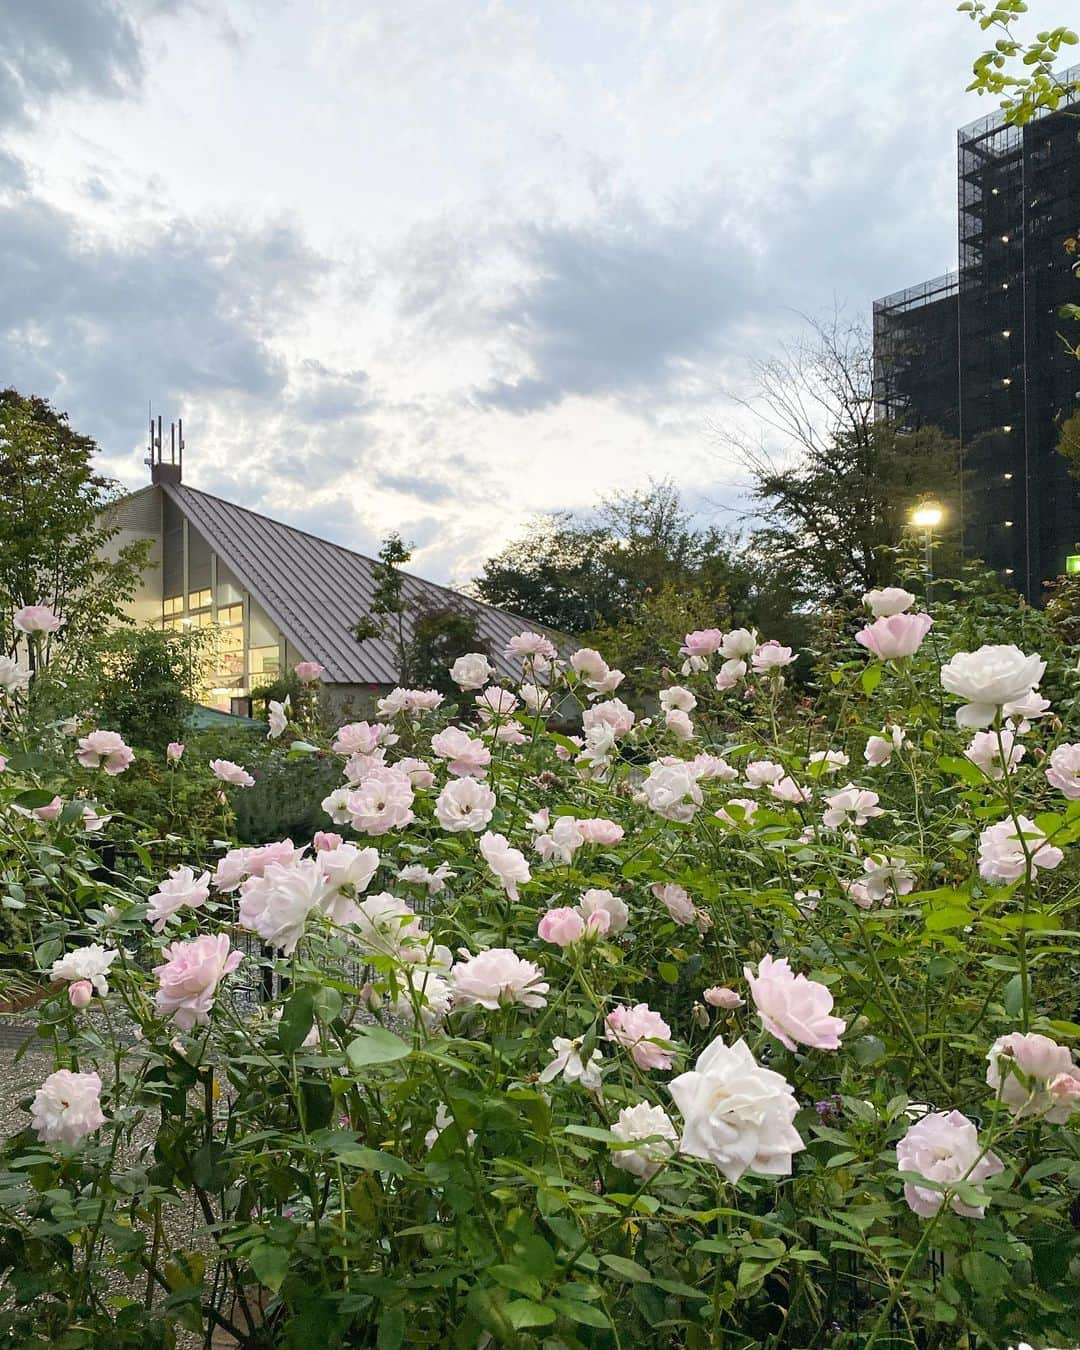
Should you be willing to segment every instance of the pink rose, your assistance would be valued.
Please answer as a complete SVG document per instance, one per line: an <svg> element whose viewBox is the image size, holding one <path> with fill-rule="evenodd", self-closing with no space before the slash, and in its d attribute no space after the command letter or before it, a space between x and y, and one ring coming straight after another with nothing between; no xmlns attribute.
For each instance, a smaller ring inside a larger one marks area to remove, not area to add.
<svg viewBox="0 0 1080 1350"><path fill-rule="evenodd" d="M242 767L231 761L220 759L211 760L209 766L215 777L222 782L233 786L250 787L254 785L255 778Z"/></svg>
<svg viewBox="0 0 1080 1350"><path fill-rule="evenodd" d="M180 742L173 741L168 744L166 748L166 757L169 762L178 762L183 756L185 749L185 745Z"/></svg>
<svg viewBox="0 0 1080 1350"><path fill-rule="evenodd" d="M744 1005L744 999L735 991L727 987L715 986L704 990L703 995L704 1001L711 1006L728 1010L734 1010Z"/></svg>
<svg viewBox="0 0 1080 1350"><path fill-rule="evenodd" d="M615 822L605 818L592 818L578 821L578 827L586 843L606 845L612 845L624 837L624 828Z"/></svg>
<svg viewBox="0 0 1080 1350"><path fill-rule="evenodd" d="M900 613L892 615L880 617L856 634L856 640L875 656L884 660L895 659L912 656L917 652L933 623L932 617L924 613Z"/></svg>
<svg viewBox="0 0 1080 1350"><path fill-rule="evenodd" d="M88 768L102 768L109 776L115 776L125 771L134 759L134 753L123 741L118 733L105 730L97 730L78 740L79 751L77 757L79 763Z"/></svg>
<svg viewBox="0 0 1080 1350"><path fill-rule="evenodd" d="M208 1023L218 986L223 977L236 969L242 959L241 951L231 951L227 934L214 935L203 935L186 942L176 942L163 949L165 963L153 969L159 983L156 1004L161 1016L169 1016L183 1030Z"/></svg>
<svg viewBox="0 0 1080 1350"><path fill-rule="evenodd" d="M540 938L562 948L568 947L582 938L586 930L585 920L576 910L568 907L562 907L549 910L540 918L537 931Z"/></svg>
<svg viewBox="0 0 1080 1350"><path fill-rule="evenodd" d="M41 632L46 633L55 633L66 621L55 614L48 605L39 604L24 606L15 613L13 621L16 629L25 633Z"/></svg>
<svg viewBox="0 0 1080 1350"><path fill-rule="evenodd" d="M307 685L316 682L323 672L324 668L320 663L309 661L303 661L294 666L294 672L301 684Z"/></svg>
<svg viewBox="0 0 1080 1350"><path fill-rule="evenodd" d="M316 831L313 837L313 845L317 852L336 850L344 843L343 838L334 832L322 831Z"/></svg>
<svg viewBox="0 0 1080 1350"><path fill-rule="evenodd" d="M720 630L715 629L697 630L685 635L684 644L679 648L681 655L706 657L713 654L724 645L724 635Z"/></svg>
<svg viewBox="0 0 1080 1350"><path fill-rule="evenodd" d="M35 817L44 822L50 822L56 819L60 814L63 808L63 804L60 796L54 796L53 800L44 806L33 809L32 813Z"/></svg>
<svg viewBox="0 0 1080 1350"><path fill-rule="evenodd" d="M72 1007L78 1010L84 1009L90 1004L93 994L93 987L89 978L73 982L68 989L68 997Z"/></svg>
<svg viewBox="0 0 1080 1350"><path fill-rule="evenodd" d="M642 1069L669 1069L674 1059L670 1049L657 1043L670 1041L671 1029L661 1016L642 1002L632 1007L618 1005L605 1018L605 1036L628 1050L635 1063Z"/></svg>
<svg viewBox="0 0 1080 1350"><path fill-rule="evenodd" d="M830 1015L834 999L826 986L793 973L786 959L775 960L767 954L760 962L757 977L749 966L743 967L762 1025L790 1050L795 1051L797 1042L818 1049L838 1049L841 1035L846 1025L844 1020Z"/></svg>

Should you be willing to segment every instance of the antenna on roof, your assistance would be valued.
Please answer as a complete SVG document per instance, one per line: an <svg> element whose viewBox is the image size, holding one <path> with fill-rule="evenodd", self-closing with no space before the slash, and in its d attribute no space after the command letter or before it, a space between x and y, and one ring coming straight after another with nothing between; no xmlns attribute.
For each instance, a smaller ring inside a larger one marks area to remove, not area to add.
<svg viewBox="0 0 1080 1350"><path fill-rule="evenodd" d="M182 419L170 424L170 455L168 461L164 459L162 418L160 414L155 418L152 411L152 405L148 405L149 413L149 433L148 456L145 462L150 468L152 484L158 484L167 482L180 483L182 476L183 453L184 445Z"/></svg>

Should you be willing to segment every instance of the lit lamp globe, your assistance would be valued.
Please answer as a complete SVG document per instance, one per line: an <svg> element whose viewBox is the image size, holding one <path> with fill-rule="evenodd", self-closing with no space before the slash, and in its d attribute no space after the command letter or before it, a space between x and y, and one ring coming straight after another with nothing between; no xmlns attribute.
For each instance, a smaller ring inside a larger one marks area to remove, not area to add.
<svg viewBox="0 0 1080 1350"><path fill-rule="evenodd" d="M943 518L943 510L938 504L928 503L916 508L911 514L911 522L916 528L931 530L940 525Z"/></svg>

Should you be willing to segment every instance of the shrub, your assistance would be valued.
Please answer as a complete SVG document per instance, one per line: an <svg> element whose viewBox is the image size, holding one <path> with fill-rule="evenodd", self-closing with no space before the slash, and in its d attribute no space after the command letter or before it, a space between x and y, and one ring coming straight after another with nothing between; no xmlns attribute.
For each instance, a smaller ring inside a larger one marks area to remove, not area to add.
<svg viewBox="0 0 1080 1350"><path fill-rule="evenodd" d="M0 1157L1 1326L16 1344L167 1343L177 1324L254 1346L983 1346L1072 1344L1080 1338L1075 1213L1079 1068L1075 1065L1080 764L1073 672L1040 617L974 600L941 606L928 636L904 593L872 597L880 616L815 665L816 696L784 682L794 653L749 631L690 633L653 719L635 717L591 656L564 670L542 637L514 639L522 681L462 692L481 723L462 728L430 697L396 690L374 721L340 727L331 738L238 744L252 777L296 784L296 822L332 763L338 785L321 800L323 833L230 851L213 870L102 877L78 803L50 823L33 816L53 795L29 761L4 775L7 891L34 925L25 966L52 987L37 1014L56 1063ZM571 699L583 710L581 739L549 730L544 709ZM171 1239L168 1215L179 1200L202 1216L189 1248ZM224 788L240 811L257 786ZM1046 649L1005 644L1011 626Z"/></svg>

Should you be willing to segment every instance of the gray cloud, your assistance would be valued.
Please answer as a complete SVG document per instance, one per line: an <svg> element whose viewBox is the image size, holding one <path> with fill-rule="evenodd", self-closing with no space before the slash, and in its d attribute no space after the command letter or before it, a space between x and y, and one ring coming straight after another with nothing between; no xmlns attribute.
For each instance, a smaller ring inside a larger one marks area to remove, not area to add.
<svg viewBox="0 0 1080 1350"><path fill-rule="evenodd" d="M145 3L130 8L114 0L15 0L0 7L0 126L21 124L57 95L86 94L104 98L124 97L138 90L143 74L143 55L135 17L169 8Z"/></svg>
<svg viewBox="0 0 1080 1350"><path fill-rule="evenodd" d="M719 354L749 317L753 296L746 279L751 262L740 242L707 219L670 224L631 210L599 226L533 226L521 232L518 245L534 276L494 315L516 338L534 371L520 378L499 380L479 392L479 401L516 412L528 412L554 404L569 395L597 395L665 386L682 363Z"/></svg>
<svg viewBox="0 0 1080 1350"><path fill-rule="evenodd" d="M261 399L280 397L288 384L287 364L271 345L282 325L319 280L326 267L288 224L251 229L231 224L215 226L176 221L141 240L119 245L84 233L72 217L40 201L23 196L0 210L0 366L18 387L54 398L99 439L129 441L131 427L140 425L147 398L183 406L183 400L234 392Z"/></svg>
<svg viewBox="0 0 1080 1350"><path fill-rule="evenodd" d="M24 164L20 159L0 145L0 190L6 189L18 191L25 190L29 181Z"/></svg>

